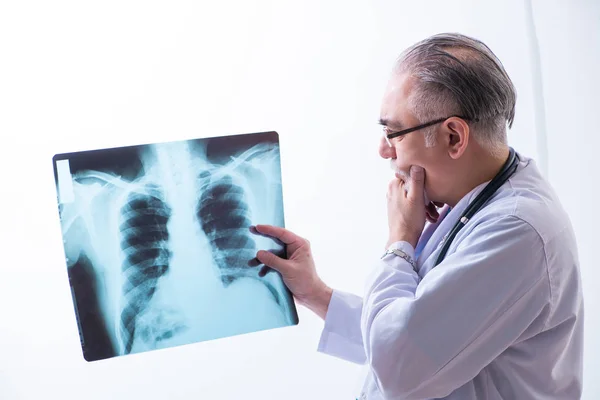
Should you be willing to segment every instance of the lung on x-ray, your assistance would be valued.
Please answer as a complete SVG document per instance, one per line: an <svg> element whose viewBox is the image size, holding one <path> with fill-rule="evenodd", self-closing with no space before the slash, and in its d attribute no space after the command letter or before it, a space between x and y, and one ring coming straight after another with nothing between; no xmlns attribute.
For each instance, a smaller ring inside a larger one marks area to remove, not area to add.
<svg viewBox="0 0 600 400"><path fill-rule="evenodd" d="M257 234L250 227L259 223L284 227L284 217L278 133L263 132L58 154L52 157L66 264L84 359L94 361L299 324L293 297L278 272L258 263L255 257L258 250L268 250L286 258L286 245L274 239Z"/></svg>

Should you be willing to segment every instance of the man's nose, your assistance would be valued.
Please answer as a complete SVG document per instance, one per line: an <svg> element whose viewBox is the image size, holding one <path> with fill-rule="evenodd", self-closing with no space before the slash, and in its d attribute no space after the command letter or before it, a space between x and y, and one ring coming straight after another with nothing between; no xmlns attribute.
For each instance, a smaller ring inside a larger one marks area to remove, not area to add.
<svg viewBox="0 0 600 400"><path fill-rule="evenodd" d="M395 149L394 147L390 147L387 143L387 141L382 137L380 142L379 149L379 153L382 158L386 159L393 158L391 159L396 158Z"/></svg>

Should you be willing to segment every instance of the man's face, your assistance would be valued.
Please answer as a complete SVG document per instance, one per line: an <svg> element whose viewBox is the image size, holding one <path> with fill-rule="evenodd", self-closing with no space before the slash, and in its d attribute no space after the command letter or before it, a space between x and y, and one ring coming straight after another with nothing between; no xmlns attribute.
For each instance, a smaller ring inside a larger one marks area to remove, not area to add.
<svg viewBox="0 0 600 400"><path fill-rule="evenodd" d="M426 147L424 129L411 132L405 135L391 139L392 147L390 148L382 134L379 150L381 157L390 160L390 165L399 175L407 177L411 166L415 165L423 167L425 171L425 197L426 204L430 201L438 201L439 194L436 188L440 187L444 175L442 162L444 158L444 146L437 143L432 147ZM387 128L387 133L391 133L416 126L427 121L418 121L414 115L410 112L408 103L413 84L408 76L395 74L391 78L386 89L382 104L380 118L382 122Z"/></svg>

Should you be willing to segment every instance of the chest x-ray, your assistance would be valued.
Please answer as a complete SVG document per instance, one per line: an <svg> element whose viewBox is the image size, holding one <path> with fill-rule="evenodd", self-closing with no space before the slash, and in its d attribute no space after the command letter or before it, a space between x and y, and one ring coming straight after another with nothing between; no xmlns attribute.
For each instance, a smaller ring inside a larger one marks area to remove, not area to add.
<svg viewBox="0 0 600 400"><path fill-rule="evenodd" d="M255 256L259 249L269 250L285 258L285 245L272 239L255 234L249 229L255 224L284 225L278 136L276 132L257 133L60 154L53 158L61 227L68 274L84 358L89 361L149 351L297 324L298 318L293 298L277 272L257 263Z"/></svg>

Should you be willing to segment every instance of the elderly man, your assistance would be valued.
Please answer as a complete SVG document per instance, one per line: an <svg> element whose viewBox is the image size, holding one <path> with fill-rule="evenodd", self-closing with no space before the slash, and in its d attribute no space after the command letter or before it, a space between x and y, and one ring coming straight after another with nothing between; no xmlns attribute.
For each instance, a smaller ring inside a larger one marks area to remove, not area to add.
<svg viewBox="0 0 600 400"><path fill-rule="evenodd" d="M374 261L363 296L331 289L317 275L308 240L278 226L258 225L256 231L287 243L287 260L265 251L257 252L258 261L280 272L298 302L325 319L319 351L367 366L367 374L360 399L578 399L582 392L583 304L576 243L571 224L552 188L540 173L534 161L507 146L506 128L512 126L515 111L516 91L501 63L484 43L460 34L438 34L416 44L402 54L392 72L383 101L380 118L384 133L380 140L379 155L390 160L397 173L387 191L389 238L382 258Z"/></svg>

